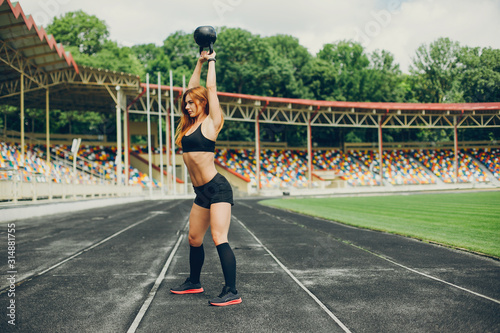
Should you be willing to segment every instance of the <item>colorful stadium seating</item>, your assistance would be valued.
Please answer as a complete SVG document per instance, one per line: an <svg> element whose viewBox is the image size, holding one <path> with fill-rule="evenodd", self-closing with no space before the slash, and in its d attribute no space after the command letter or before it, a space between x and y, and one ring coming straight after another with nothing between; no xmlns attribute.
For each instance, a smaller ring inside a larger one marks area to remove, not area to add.
<svg viewBox="0 0 500 333"><path fill-rule="evenodd" d="M354 186L372 186L380 184L378 177L370 171L368 167L364 166L353 157L353 156L345 154L338 150L325 150L327 151L318 150L314 152L313 159L313 164L316 170L332 170L338 173L342 179L346 180L349 185Z"/></svg>
<svg viewBox="0 0 500 333"><path fill-rule="evenodd" d="M470 155L480 161L493 175L497 180L500 180L500 149L496 148L486 148L482 149L470 149L469 151Z"/></svg>
<svg viewBox="0 0 500 333"><path fill-rule="evenodd" d="M51 159L50 169L47 165L45 157L45 148L41 148L36 146L27 145L24 168L20 168L21 164L20 149L18 145L0 142L0 167L19 170L18 180L46 182L47 178L48 170L50 170L49 176L55 183L73 183L73 171L71 166L62 163L55 159ZM116 182L116 166L114 161L116 157L116 148L99 146L93 147L82 145L78 153L79 157L86 158L77 160L78 167L86 172L77 171L77 183L86 184L99 183L100 180L90 175L91 172L97 176L102 175L106 181ZM149 177L134 168L130 167L130 184L134 185L139 184L144 187L149 185ZM51 153L71 163L73 159L68 146L56 146L51 148ZM4 171L0 173L0 179L12 178L12 172ZM153 179L153 186L158 187L159 185L157 181Z"/></svg>
<svg viewBox="0 0 500 333"><path fill-rule="evenodd" d="M423 168L410 156L408 156L409 150L393 150L391 151L384 151L383 158L383 178L392 185L404 185L427 184L432 184L436 183L432 175ZM370 151L352 151L351 153L354 157L362 162L366 167L371 168L376 172L379 172L378 152Z"/></svg>
<svg viewBox="0 0 500 333"><path fill-rule="evenodd" d="M455 181L454 168L454 152L449 149L428 149L424 150L384 150L384 181L393 185L436 184L437 177L447 184ZM46 162L45 147L26 145L25 161L21 164L20 149L18 145L0 142L0 180L11 178L13 174L8 169L19 169L18 180L46 182L49 178L58 183L73 183L72 157L68 146L52 146L50 152L71 163L65 164L53 158L49 167ZM378 155L377 151L355 150L345 153L339 150L314 150L312 164L313 170L324 171L332 171L351 186L380 186L378 172ZM307 154L306 150L264 149L261 152L261 184L263 188L300 188L307 187ZM116 147L111 147L81 145L79 152L78 167L86 172L77 172L77 183L94 183L99 181L90 174L103 176L106 181L116 181ZM459 156L459 182L491 182L476 160L491 172L500 181L500 149L495 148L461 150ZM251 184L256 186L256 164L254 149L216 149L215 159L223 166L250 180ZM146 188L149 183L149 176L131 167L130 172L130 184L138 184ZM147 154L147 146L134 145L131 150L143 154ZM158 187L158 182L153 179L153 186ZM183 153L178 148L175 153Z"/></svg>
<svg viewBox="0 0 500 333"><path fill-rule="evenodd" d="M445 183L451 183L455 182L454 152L452 150L444 149L430 150L412 150L413 156ZM460 149L458 159L459 159L458 180L459 183L470 182L486 182L490 181L488 178L475 161L473 161L466 151Z"/></svg>

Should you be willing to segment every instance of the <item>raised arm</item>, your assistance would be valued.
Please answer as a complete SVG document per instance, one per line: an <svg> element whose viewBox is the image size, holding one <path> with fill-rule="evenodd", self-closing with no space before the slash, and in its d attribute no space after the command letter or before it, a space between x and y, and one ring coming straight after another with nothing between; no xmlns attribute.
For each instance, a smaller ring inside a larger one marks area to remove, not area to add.
<svg viewBox="0 0 500 333"><path fill-rule="evenodd" d="M216 131L218 130L222 121L222 112L217 94L216 77L216 72L215 68L216 64L216 61L210 59L215 59L215 51L210 54L203 55L208 62L208 70L207 74L206 87L208 91L209 113L209 117L212 119L214 127Z"/></svg>
<svg viewBox="0 0 500 333"><path fill-rule="evenodd" d="M202 53L199 58L198 57L197 63L192 75L188 84L188 88L186 89L189 89L200 86L200 79L202 67L203 63L206 62L206 58L204 56L203 51Z"/></svg>

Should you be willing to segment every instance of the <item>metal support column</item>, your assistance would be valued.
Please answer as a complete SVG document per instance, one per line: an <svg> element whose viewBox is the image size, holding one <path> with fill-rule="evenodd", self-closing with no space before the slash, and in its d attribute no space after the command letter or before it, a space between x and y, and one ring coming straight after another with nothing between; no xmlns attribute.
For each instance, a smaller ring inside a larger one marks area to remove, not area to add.
<svg viewBox="0 0 500 333"><path fill-rule="evenodd" d="M260 123L259 125L260 114L265 111L270 101L266 101L266 103L262 109L258 112L256 112L255 136L255 142L256 146L255 150L255 155L257 171L256 177L257 187L257 188L258 193L261 189L260 165L260 151L261 153L260 144Z"/></svg>
<svg viewBox="0 0 500 333"><path fill-rule="evenodd" d="M150 108L150 94L149 77L149 73L147 73L146 76L146 87L147 95L146 99L147 105L147 127L148 149L148 159L149 187L149 192L151 198L153 194L153 186L152 163L151 131Z"/></svg>
<svg viewBox="0 0 500 333"><path fill-rule="evenodd" d="M126 107L123 111L125 112L123 122L123 130L124 150L123 148L124 156L125 185L128 186L130 182L130 170L129 153L130 149L129 132L129 119L128 110ZM124 107L126 106L126 95L122 94L121 106Z"/></svg>
<svg viewBox="0 0 500 333"><path fill-rule="evenodd" d="M168 190L169 194L172 193L170 189L171 189L171 178L169 174L170 166L170 151L171 147L170 140L171 139L170 134L170 123L169 116L170 110L168 106L168 99L164 102L166 103L165 108L167 112L166 113L165 117L166 117L165 121L166 125L166 147L167 167L167 192Z"/></svg>
<svg viewBox="0 0 500 333"><path fill-rule="evenodd" d="M309 110L307 113L308 122L307 129L307 156L308 163L307 161L308 173L308 187L311 188L312 186L312 140L311 119L311 113Z"/></svg>
<svg viewBox="0 0 500 333"><path fill-rule="evenodd" d="M188 193L187 178L188 180L188 172L187 167L185 163L183 163L184 179L184 194L187 195ZM183 77L183 96L186 90L186 78L184 74Z"/></svg>
<svg viewBox="0 0 500 333"><path fill-rule="evenodd" d="M161 87L161 74L162 73L158 72L158 89L157 93L158 99L158 108L159 116L158 114L159 124L159 143L160 161L159 159L160 165L160 184L161 194L163 195L164 182L163 165L163 139L162 118L162 113L161 94L162 96Z"/></svg>
<svg viewBox="0 0 500 333"><path fill-rule="evenodd" d="M459 182L458 175L458 131L457 129L458 125L457 116L455 116L453 117L454 121L454 169L455 183L457 183Z"/></svg>
<svg viewBox="0 0 500 333"><path fill-rule="evenodd" d="M116 141L116 161L115 159L116 165L116 177L117 185L122 185L122 131L121 116L121 112L122 92L120 86L116 86L117 93L116 116L116 130L117 134Z"/></svg>
<svg viewBox="0 0 500 333"><path fill-rule="evenodd" d="M379 170L380 182L380 186L383 186L383 175L384 171L383 164L383 154L382 125L382 119L381 115L378 116L379 124L378 134L379 148Z"/></svg>
<svg viewBox="0 0 500 333"><path fill-rule="evenodd" d="M255 130L255 150L256 170L256 176L257 192L261 191L260 172L260 130L259 119L260 113L257 113L256 117Z"/></svg>
<svg viewBox="0 0 500 333"><path fill-rule="evenodd" d="M50 126L49 107L49 88L47 88L46 91L46 151L47 155L46 158L47 166L49 169L49 173L50 171Z"/></svg>
<svg viewBox="0 0 500 333"><path fill-rule="evenodd" d="M176 184L176 172L175 149L175 141L174 118L174 104L173 93L174 95L173 88L173 74L172 70L169 71L170 79L170 111L171 109L170 116L171 127L172 155L172 180L173 192L172 190L173 195L177 195Z"/></svg>
<svg viewBox="0 0 500 333"><path fill-rule="evenodd" d="M47 171L46 178L49 185L49 192L48 199L52 201L52 179L51 174L52 170L50 160L50 127L49 106L49 89L47 86L46 91L46 155Z"/></svg>
<svg viewBox="0 0 500 333"><path fill-rule="evenodd" d="M24 121L24 73L21 73L20 87L21 89L20 96L21 120L20 118L21 126L21 163L20 167L24 167L25 161L25 142Z"/></svg>

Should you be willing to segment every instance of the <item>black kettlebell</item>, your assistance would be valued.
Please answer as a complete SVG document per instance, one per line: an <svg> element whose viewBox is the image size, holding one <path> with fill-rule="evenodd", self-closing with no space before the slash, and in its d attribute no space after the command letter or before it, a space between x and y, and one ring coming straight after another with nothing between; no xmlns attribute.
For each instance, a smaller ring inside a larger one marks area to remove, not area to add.
<svg viewBox="0 0 500 333"><path fill-rule="evenodd" d="M199 45L200 49L200 54L206 46L209 48L209 53L210 55L213 51L213 44L215 43L217 36L215 29L211 26L199 26L194 32L194 36L195 42Z"/></svg>

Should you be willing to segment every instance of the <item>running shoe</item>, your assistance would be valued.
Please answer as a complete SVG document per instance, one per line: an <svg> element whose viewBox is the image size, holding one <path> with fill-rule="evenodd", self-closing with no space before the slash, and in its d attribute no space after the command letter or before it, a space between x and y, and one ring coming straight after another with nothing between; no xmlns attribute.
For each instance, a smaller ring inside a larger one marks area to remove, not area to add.
<svg viewBox="0 0 500 333"><path fill-rule="evenodd" d="M234 294L231 290L229 286L224 286L221 293L218 297L209 300L209 304L211 305L218 306L225 306L234 304L238 304L242 302L241 298L237 291Z"/></svg>
<svg viewBox="0 0 500 333"><path fill-rule="evenodd" d="M178 294L190 294L201 293L205 290L201 287L201 283L196 283L196 284L191 282L189 276L184 283L177 287L172 288L170 289L171 293Z"/></svg>

